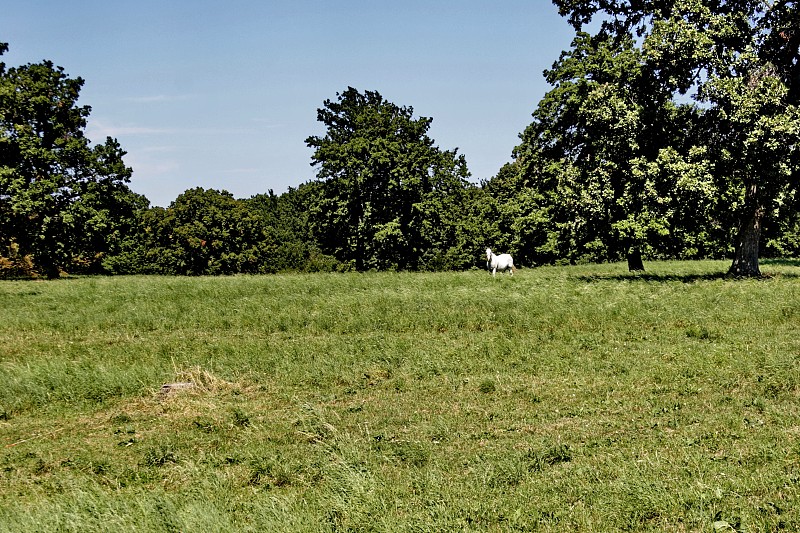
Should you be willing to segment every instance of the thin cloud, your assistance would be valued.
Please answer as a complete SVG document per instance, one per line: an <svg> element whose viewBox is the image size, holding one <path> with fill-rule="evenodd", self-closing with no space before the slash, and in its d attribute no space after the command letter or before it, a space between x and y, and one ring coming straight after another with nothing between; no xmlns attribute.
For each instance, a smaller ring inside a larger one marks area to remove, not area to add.
<svg viewBox="0 0 800 533"><path fill-rule="evenodd" d="M258 125L260 127L266 129L276 129L285 127L286 126L282 123L275 122L268 119L260 118L252 118L251 122Z"/></svg>
<svg viewBox="0 0 800 533"><path fill-rule="evenodd" d="M251 135L259 133L256 129L244 127L240 128L216 128L212 127L190 128L159 128L129 124L121 125L112 124L101 121L93 120L87 128L87 135L92 139L97 138L129 136L168 135L180 135L184 136L193 135Z"/></svg>
<svg viewBox="0 0 800 533"><path fill-rule="evenodd" d="M135 179L139 180L146 179L151 181L165 176L174 174L180 170L181 166L179 162L171 159L153 159L146 157L141 157L136 154L127 154L125 157L125 163L133 168Z"/></svg>
<svg viewBox="0 0 800 533"><path fill-rule="evenodd" d="M253 167L249 168L237 168L225 170L221 172L222 174L235 175L240 175L253 174L257 173L262 172L262 169Z"/></svg>
<svg viewBox="0 0 800 533"><path fill-rule="evenodd" d="M186 100L193 96L189 94L173 95L158 94L160 95L156 95L134 96L123 98L123 100L128 102L145 104L152 103L170 102Z"/></svg>
<svg viewBox="0 0 800 533"><path fill-rule="evenodd" d="M87 135L91 138L98 138L141 135L156 135L174 133L166 129L149 127L134 125L116 125L97 120L92 120L87 127Z"/></svg>

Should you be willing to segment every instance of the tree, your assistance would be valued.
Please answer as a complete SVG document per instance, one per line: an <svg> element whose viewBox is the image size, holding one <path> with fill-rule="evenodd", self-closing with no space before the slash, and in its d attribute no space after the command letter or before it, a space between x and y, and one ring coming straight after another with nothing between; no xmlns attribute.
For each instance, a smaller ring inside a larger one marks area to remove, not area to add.
<svg viewBox="0 0 800 533"><path fill-rule="evenodd" d="M518 219L535 238L528 237L529 244L523 247L528 255L595 261L627 259L629 270L643 270L643 256L683 255L690 247L678 237L688 235L688 227L697 232L707 225L691 213L706 214L713 206L714 193L705 149L694 144L700 142L693 127L697 112L693 105L674 103L671 93L663 88L647 66L643 52L637 47L635 35L628 33L590 35L580 31L571 46L545 75L554 88L545 95L534 114L534 121L521 136L522 142L515 150L521 169L523 183L532 191L520 197Z"/></svg>
<svg viewBox="0 0 800 533"><path fill-rule="evenodd" d="M0 229L0 251L15 249L19 255L31 257L36 270L48 277L57 277L62 269L68 268L76 257L81 256L93 262L109 248L100 236L113 234L109 227L116 220L105 200L113 205L117 200L105 193L109 191L125 191L132 172L123 162L124 152L115 139L107 138L105 144L92 146L84 134L90 106L77 106L80 90L84 82L81 78L69 78L61 67L56 67L49 61L7 69L0 63ZM7 51L7 45L1 44L0 53Z"/></svg>
<svg viewBox="0 0 800 533"><path fill-rule="evenodd" d="M205 275L247 273L263 273L262 268L271 251L276 245L273 235L262 216L245 201L235 199L229 192L197 187L184 192L164 210L155 210L149 216L149 237L152 243L146 251L146 261L154 271L167 274L194 275Z"/></svg>
<svg viewBox="0 0 800 533"><path fill-rule="evenodd" d="M518 244L520 235L515 229L515 222L519 214L516 208L516 201L521 190L524 190L525 185L518 161L503 165L495 176L481 183L481 189L484 197L479 208L482 213L480 218L488 224L483 233L485 237L484 247L511 252L518 262L522 259Z"/></svg>
<svg viewBox="0 0 800 533"><path fill-rule="evenodd" d="M145 196L133 192L123 183L106 180L86 184L71 209L80 230L71 234L69 244L72 254L71 271L94 274L99 273L111 273L115 271L110 265L114 264L114 258L131 248L142 244L140 220L141 213L148 209L149 201Z"/></svg>
<svg viewBox="0 0 800 533"><path fill-rule="evenodd" d="M269 229L275 244L270 250L262 266L263 272L296 271L332 271L344 268L336 259L321 252L311 229L309 212L318 204L323 183L316 181L312 181L295 188L290 187L284 194L276 195L270 190L268 194L256 195L246 201L250 208L261 215Z"/></svg>
<svg viewBox="0 0 800 533"><path fill-rule="evenodd" d="M546 227L549 221L547 208L540 192L526 178L521 162L521 157L502 166L496 175L481 183L480 196L476 201L474 218L482 228L480 232L484 239L484 247L506 251L513 255L516 265L534 265L553 262L556 257L547 257L543 250L547 235Z"/></svg>
<svg viewBox="0 0 800 533"><path fill-rule="evenodd" d="M235 199L229 192L199 188L189 189L180 195L166 208L156 207L148 208L146 202L140 203L130 221L129 230L116 247L101 263L105 271L116 274L208 275L245 273L262 274L290 271L332 271L341 268L336 260L320 252L309 230L308 215L311 206L315 205L322 183L311 182L278 196L271 191L245 199Z"/></svg>
<svg viewBox="0 0 800 533"><path fill-rule="evenodd" d="M714 0L604 0L600 2L573 0L553 0L578 31L592 20L601 22L599 34L613 38L636 35L646 66L660 89L675 99L691 97L698 105L697 122L704 130L709 156L714 168L713 179L722 208L736 215L733 261L729 273L743 276L759 276L760 272L758 261L762 227L766 216L774 211L781 198L793 195L797 186L800 79L800 14L795 1L733 0L722 2Z"/></svg>
<svg viewBox="0 0 800 533"><path fill-rule="evenodd" d="M327 127L325 136L309 136L305 143L314 150L312 165L318 167L317 179L325 183L319 203L311 212L312 225L322 250L345 262L351 262L356 269L416 269L422 265L423 257L432 247L447 248L451 243L441 241L441 234L432 235L429 220L432 206L459 200L469 174L463 156L457 155L457 150L441 151L427 135L431 118L413 118L413 108L396 106L374 91L361 92L351 87L337 95L337 101L326 100L318 112L318 120Z"/></svg>

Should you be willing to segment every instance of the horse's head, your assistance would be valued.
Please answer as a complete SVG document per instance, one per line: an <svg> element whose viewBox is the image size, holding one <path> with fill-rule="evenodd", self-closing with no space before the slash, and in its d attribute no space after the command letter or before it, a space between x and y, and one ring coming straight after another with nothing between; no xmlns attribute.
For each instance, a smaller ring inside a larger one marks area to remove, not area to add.
<svg viewBox="0 0 800 533"><path fill-rule="evenodd" d="M490 261L491 261L492 252L490 248L487 248L486 250L486 254L487 262Z"/></svg>

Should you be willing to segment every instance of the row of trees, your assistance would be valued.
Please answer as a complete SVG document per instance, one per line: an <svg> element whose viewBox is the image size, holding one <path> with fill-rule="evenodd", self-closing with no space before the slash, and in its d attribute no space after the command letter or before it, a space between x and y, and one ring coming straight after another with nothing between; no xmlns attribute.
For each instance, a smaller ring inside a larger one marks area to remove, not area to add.
<svg viewBox="0 0 800 533"><path fill-rule="evenodd" d="M428 135L431 118L415 117L412 108L389 103L377 92L348 88L317 110L326 135L307 138L318 178L280 195L270 193L239 200L224 191L188 189L167 208L150 208L146 199L128 190L131 170L122 163L123 152L114 138L93 147L83 134L90 108L76 106L81 80L73 80L48 62L0 71L0 270L7 275L32 274L55 276L60 271L185 274L267 273L287 270L462 269L481 264L482 250L487 246L511 252L522 265L627 260L630 270L643 269L646 258L732 257L731 274L759 275L759 254L794 255L800 251L800 222L797 199L800 75L800 16L795 2L752 0L604 0L600 2L553 0L577 32L571 46L544 75L553 87L540 102L509 163L493 178L477 186L470 182L466 161L456 150L441 150Z"/></svg>
<svg viewBox="0 0 800 533"><path fill-rule="evenodd" d="M240 201L224 191L193 189L182 194L166 209L154 208L141 213L137 241L124 249L124 253L108 257L102 265L110 271L191 274L268 273L286 270L323 271L338 270L461 269L473 266L479 253L481 228L470 226L465 208L477 188L469 183L465 159L454 151L441 151L427 135L431 119L414 117L412 108L389 103L379 93L348 88L333 101L326 100L317 117L326 127L326 135L309 137L305 142L314 149L312 164L318 168L318 179L278 196L271 192Z"/></svg>

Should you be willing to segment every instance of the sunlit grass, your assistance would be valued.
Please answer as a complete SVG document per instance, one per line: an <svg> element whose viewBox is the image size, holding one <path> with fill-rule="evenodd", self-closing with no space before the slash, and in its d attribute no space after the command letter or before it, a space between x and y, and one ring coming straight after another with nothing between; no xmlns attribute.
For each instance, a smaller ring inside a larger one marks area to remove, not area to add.
<svg viewBox="0 0 800 533"><path fill-rule="evenodd" d="M726 262L666 262L649 264L645 274L628 274L623 264L531 269L493 279L485 272L422 274L332 274L205 278L119 277L0 283L0 530L97 531L543 530L555 531L799 529L800 471L800 337L800 272L792 262L765 263L763 280L726 279ZM193 382L192 388L159 394L162 383Z"/></svg>

